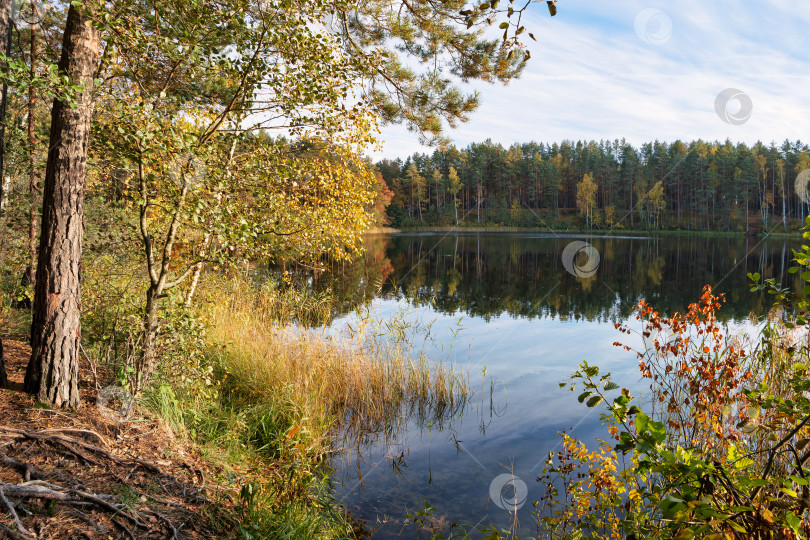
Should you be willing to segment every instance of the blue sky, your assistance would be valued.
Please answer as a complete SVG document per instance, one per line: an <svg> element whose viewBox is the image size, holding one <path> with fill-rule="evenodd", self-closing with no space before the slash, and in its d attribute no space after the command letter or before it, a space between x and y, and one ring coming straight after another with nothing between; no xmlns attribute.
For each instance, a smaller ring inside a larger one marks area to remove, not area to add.
<svg viewBox="0 0 810 540"><path fill-rule="evenodd" d="M743 142L797 140L810 140L810 4L800 0L698 2L694 0L648 2L589 0L560 0L558 15L550 19L544 3L535 5L527 26L539 40L530 44L532 57L522 77L506 86L479 84L466 87L481 91L481 105L469 122L447 133L459 147L489 138L508 146L514 142L627 138L633 144L656 140L729 140ZM382 131L383 147L372 157L404 157L416 151L432 151L419 145L417 136L401 126L385 126ZM727 122L714 110L718 95L726 89L736 89L745 95L728 99L720 109ZM752 109L740 110L748 99Z"/></svg>

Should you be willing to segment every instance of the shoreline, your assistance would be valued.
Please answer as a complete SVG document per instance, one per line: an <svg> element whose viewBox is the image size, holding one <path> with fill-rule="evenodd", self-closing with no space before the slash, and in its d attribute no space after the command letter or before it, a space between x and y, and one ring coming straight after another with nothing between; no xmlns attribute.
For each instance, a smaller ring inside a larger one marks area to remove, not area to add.
<svg viewBox="0 0 810 540"><path fill-rule="evenodd" d="M672 229L658 230L628 229L559 229L528 227L483 226L427 226L423 227L394 228L390 227L373 227L366 231L364 235L443 233L473 234L482 233L502 233L506 234L523 233L537 233L552 234L556 236L625 236L632 235L655 236L704 236L727 237L743 237L748 236L758 238L802 238L802 231L782 232L761 232L717 231L673 230Z"/></svg>

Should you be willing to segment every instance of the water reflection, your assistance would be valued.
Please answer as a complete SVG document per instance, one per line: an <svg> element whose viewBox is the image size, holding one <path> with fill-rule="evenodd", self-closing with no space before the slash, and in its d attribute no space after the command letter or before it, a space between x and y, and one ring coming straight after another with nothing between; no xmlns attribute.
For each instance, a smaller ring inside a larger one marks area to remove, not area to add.
<svg viewBox="0 0 810 540"><path fill-rule="evenodd" d="M518 317L554 317L616 322L629 316L635 303L644 296L662 311L682 310L698 297L704 285L709 284L728 295L729 303L723 314L728 319L746 319L750 313L761 313L770 304L767 293L750 294L747 285L746 273L758 272L765 277L780 277L784 286L798 284L796 277L786 272L792 257L791 248L798 248L801 241L769 240L751 237L709 237L691 236L634 238L531 235L424 235L370 236L366 243L366 255L355 264L340 267L337 273L319 278L317 287L333 286L347 308L363 297L383 296L405 298L415 306L429 305L443 313L463 312L468 315L485 319L505 313ZM575 239L588 241L599 252L600 260L595 274L589 278L576 277L564 269L561 257L564 247Z"/></svg>
<svg viewBox="0 0 810 540"><path fill-rule="evenodd" d="M429 321L434 341L424 343L424 353L462 367L478 391L462 416L441 428L414 421L408 422L393 445L376 438L345 453L336 463L339 481L338 496L354 515L366 519L376 538L413 535L413 530L404 529L405 514L423 508L425 499L436 507L435 517L446 522L462 521L477 531L484 525L511 526L513 515L491 498L491 487L504 474L513 474L526 485L526 504L517 512L521 534L532 534L531 502L540 496L536 480L546 455L559 444L558 430L567 429L585 441L602 433L597 414L576 402L576 397L558 387L583 359L598 364L623 386L634 387L639 380L635 356L612 345L620 337L612 324L627 321L637 300L644 297L661 312L682 311L699 296L706 283L728 296L720 315L737 328L750 328L749 316L763 314L772 302L769 294L749 292L746 273L757 272L793 288L798 284L795 275L788 273L792 252L801 242L734 237L565 237L545 235L406 235L369 237L363 259L312 280L315 289L333 286L341 301L334 327L350 324L358 316L349 312L361 299L372 298L370 310L383 321L404 310L413 321ZM599 252L599 266L591 277L578 277L566 270L560 255L572 240L586 241ZM453 343L452 354L447 354L447 343Z"/></svg>

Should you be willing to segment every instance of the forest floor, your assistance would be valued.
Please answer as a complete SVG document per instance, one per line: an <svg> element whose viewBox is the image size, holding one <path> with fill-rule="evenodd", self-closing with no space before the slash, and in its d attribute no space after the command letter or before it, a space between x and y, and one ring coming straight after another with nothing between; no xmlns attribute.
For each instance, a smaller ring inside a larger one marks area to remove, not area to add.
<svg viewBox="0 0 810 540"><path fill-rule="evenodd" d="M75 411L51 410L35 403L31 396L21 391L30 350L21 335L3 339L10 388L0 390L0 538L27 539L38 538L219 538L235 531L233 499L228 490L208 480L218 475L189 444L177 440L169 430L153 420L116 421L115 416L95 404L98 394L91 370L81 368L81 407Z"/></svg>

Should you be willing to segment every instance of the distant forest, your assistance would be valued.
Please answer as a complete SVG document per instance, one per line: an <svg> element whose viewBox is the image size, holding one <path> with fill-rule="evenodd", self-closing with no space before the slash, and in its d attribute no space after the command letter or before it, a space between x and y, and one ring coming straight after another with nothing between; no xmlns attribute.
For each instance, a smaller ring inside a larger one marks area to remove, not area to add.
<svg viewBox="0 0 810 540"><path fill-rule="evenodd" d="M460 149L451 145L430 155L417 153L404 160L382 160L376 165L391 201L386 210L389 224L395 228L444 225L479 226L496 225L558 229L666 229L752 232L797 230L810 210L806 187L810 176L810 149L801 141L752 145L700 141L651 142L636 148L623 140L605 141L515 144L506 148L489 140Z"/></svg>

